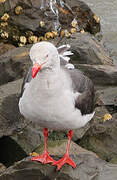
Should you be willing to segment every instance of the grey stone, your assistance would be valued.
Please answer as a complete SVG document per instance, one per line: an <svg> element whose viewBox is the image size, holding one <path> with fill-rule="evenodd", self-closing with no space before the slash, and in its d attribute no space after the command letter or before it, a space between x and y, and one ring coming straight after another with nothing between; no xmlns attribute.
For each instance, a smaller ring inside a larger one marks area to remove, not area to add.
<svg viewBox="0 0 117 180"><path fill-rule="evenodd" d="M87 76L93 80L94 84L99 85L107 86L114 85L116 86L117 78L117 68L115 66L109 65L98 65L82 64L77 64L76 67L77 68L84 72Z"/></svg>
<svg viewBox="0 0 117 180"><path fill-rule="evenodd" d="M55 166L47 165L43 165L37 162L32 162L31 163L30 158L22 159L24 160L20 161L13 166L9 168L0 176L0 180L19 180L23 179L28 180L42 180L46 179L51 180L76 180L106 180L116 180L117 178L117 165L113 165L106 162L92 155L86 154L82 154L78 155L72 155L72 158L75 162L77 164L76 169L74 169L71 167L67 165L64 165L60 171L56 171L56 167ZM58 159L58 156L54 157L54 158Z"/></svg>
<svg viewBox="0 0 117 180"><path fill-rule="evenodd" d="M104 104L102 105L112 105L117 106L117 87L108 87L108 88L101 90L100 90L97 92L101 95L99 97L100 101Z"/></svg>
<svg viewBox="0 0 117 180"><path fill-rule="evenodd" d="M93 36L87 33L82 33L84 34L78 33L75 34L71 36L72 37L68 39L63 38L63 40L61 42L63 45L66 41L66 45L67 43L71 45L71 50L74 54L71 58L74 63L83 64L90 64L97 65L102 64L109 65L113 65L113 61L109 56L109 55L108 51L104 48L102 40L100 43L94 36Z"/></svg>
<svg viewBox="0 0 117 180"><path fill-rule="evenodd" d="M22 82L22 80L18 80L13 82L12 82L2 86L0 86L0 137L10 135L16 130L21 127L21 126L25 124L23 119L21 119L21 116L19 112L18 111L18 95L20 91L21 86L20 82Z"/></svg>
<svg viewBox="0 0 117 180"><path fill-rule="evenodd" d="M10 50L2 55L0 57L0 72L1 70L0 77L0 85L7 83L7 82L15 80L20 78L24 76L24 75L28 69L30 65L31 62L29 60L29 46L25 46L27 47L21 47Z"/></svg>

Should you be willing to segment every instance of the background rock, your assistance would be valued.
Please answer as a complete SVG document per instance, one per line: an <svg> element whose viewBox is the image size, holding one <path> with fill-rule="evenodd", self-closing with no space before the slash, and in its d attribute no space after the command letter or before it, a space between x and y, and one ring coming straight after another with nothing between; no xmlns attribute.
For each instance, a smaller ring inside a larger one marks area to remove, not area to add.
<svg viewBox="0 0 117 180"><path fill-rule="evenodd" d="M29 68L31 62L29 60L29 47L27 46L25 47L16 48L11 50L10 50L2 55L0 57L0 72L1 70L0 77L0 85L7 83L7 82L15 80L20 78L24 76L24 75L28 69L28 66Z"/></svg>
<svg viewBox="0 0 117 180"><path fill-rule="evenodd" d="M100 84L115 84L116 82L116 76L117 74L116 69L113 65L113 62L108 53L101 44L101 43L97 42L97 40L88 34L82 34L76 33L78 34L74 35L69 39L63 38L59 43L60 39L56 39L52 41L55 45L59 41L58 45L57 46L67 43L71 45L71 50L74 54L75 55L71 56L71 60L74 64L75 62L76 67L82 70L92 79L97 83ZM0 84L3 84L20 78L24 76L26 73L31 63L29 59L29 52L31 45L26 45L28 46L16 48L7 52L0 56L0 68L1 72L0 77Z"/></svg>
<svg viewBox="0 0 117 180"><path fill-rule="evenodd" d="M115 85L116 87L117 77L117 68L115 66L103 65L98 65L82 64L77 64L76 67L77 68L84 72L88 77L92 79L96 86L97 85L102 85L102 86L106 85L110 86L111 85Z"/></svg>
<svg viewBox="0 0 117 180"><path fill-rule="evenodd" d="M94 122L88 130L87 132L81 140L80 142L79 140L79 145L80 145L85 148L94 152L101 158L105 160L110 162L111 160L115 163L117 163L116 159L117 155L117 150L116 152L117 146L116 140L117 136L117 115L116 113L112 115L113 117L112 119L105 122L104 121L104 114L108 113L109 112L105 109L104 111L103 105L100 110L98 106L98 110L97 113L94 118ZM102 116L101 114L102 111Z"/></svg>
<svg viewBox="0 0 117 180"><path fill-rule="evenodd" d="M21 80L18 80L2 86L0 86L0 137L10 135L16 130L21 127L21 126L25 124L24 121L25 120L21 120L21 116L18 109L18 96L17 96L19 92L21 87L21 83L19 83L19 81L22 82Z"/></svg>
<svg viewBox="0 0 117 180"><path fill-rule="evenodd" d="M63 38L63 40L61 42L63 45L66 41L66 44L70 44L71 46L71 51L75 54L70 58L72 58L72 62L80 64L96 64L94 65L101 64L106 64L111 65L113 64L113 60L109 57L109 53L107 51L104 47L102 41L100 42L96 40L97 39L93 36L87 33L82 33L84 34L75 33L77 34L72 35L72 37L68 39L67 38Z"/></svg>
<svg viewBox="0 0 117 180"><path fill-rule="evenodd" d="M104 105L108 106L106 105L111 106L109 105L113 106L111 105L117 106L117 87L110 87L106 88L102 90L98 91L98 92L100 95L99 99L103 104Z"/></svg>

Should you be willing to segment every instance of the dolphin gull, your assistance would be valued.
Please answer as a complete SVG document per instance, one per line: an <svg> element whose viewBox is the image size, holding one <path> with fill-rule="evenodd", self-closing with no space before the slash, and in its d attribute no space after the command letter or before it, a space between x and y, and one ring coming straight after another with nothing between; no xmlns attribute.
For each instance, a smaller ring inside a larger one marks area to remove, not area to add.
<svg viewBox="0 0 117 180"><path fill-rule="evenodd" d="M22 94L19 101L19 108L22 115L27 119L38 122L39 126L44 128L43 130L45 141L45 150L43 154L32 158L35 161L39 161L44 164L49 163L56 165L58 170L66 163L74 167L75 169L76 165L70 157L69 155L69 151L71 139L73 135L73 129L81 128L89 121L93 118L94 112L94 87L92 81L87 77L83 73L77 69L73 68L67 68L70 67L64 64L65 63L60 64L60 58L64 58L63 63L65 60L70 60L64 55L70 55L70 51L68 52L63 52L69 47L63 46L57 49L52 43L43 41L35 44L31 47L30 52L30 58L32 62L32 67L30 67L28 74L24 80L22 90ZM47 150L47 145L48 129L57 130L62 130L60 131L68 130L68 140L67 149L65 154L63 158L57 161L54 160L49 154Z"/></svg>

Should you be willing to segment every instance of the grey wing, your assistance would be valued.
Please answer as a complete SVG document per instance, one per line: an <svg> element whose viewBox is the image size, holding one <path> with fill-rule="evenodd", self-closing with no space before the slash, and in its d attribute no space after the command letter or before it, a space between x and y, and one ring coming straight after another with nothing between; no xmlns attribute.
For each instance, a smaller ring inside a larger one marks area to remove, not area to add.
<svg viewBox="0 0 117 180"><path fill-rule="evenodd" d="M83 115L92 113L94 110L94 102L95 92L93 82L86 76L80 71L76 69L71 69L69 70L68 70L70 74L72 81L73 88L74 92L80 92L81 94L81 96L80 94L76 100L75 98L75 108L81 109L80 110L82 114Z"/></svg>
<svg viewBox="0 0 117 180"><path fill-rule="evenodd" d="M26 82L27 83L29 83L32 79L32 66L31 66L28 71L25 77L24 78L22 85L20 97L21 97L25 89Z"/></svg>

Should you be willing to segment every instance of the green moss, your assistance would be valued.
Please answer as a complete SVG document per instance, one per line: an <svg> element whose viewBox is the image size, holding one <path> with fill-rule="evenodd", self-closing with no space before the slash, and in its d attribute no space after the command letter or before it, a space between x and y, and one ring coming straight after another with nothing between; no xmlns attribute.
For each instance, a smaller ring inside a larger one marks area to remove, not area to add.
<svg viewBox="0 0 117 180"><path fill-rule="evenodd" d="M54 146L54 148L58 146L59 146L65 142L67 141L65 140L55 140L57 141L48 140L47 144L48 150L49 152L49 148L53 148ZM39 153L40 155L44 150L44 144L42 144L38 146L35 150L35 152Z"/></svg>

